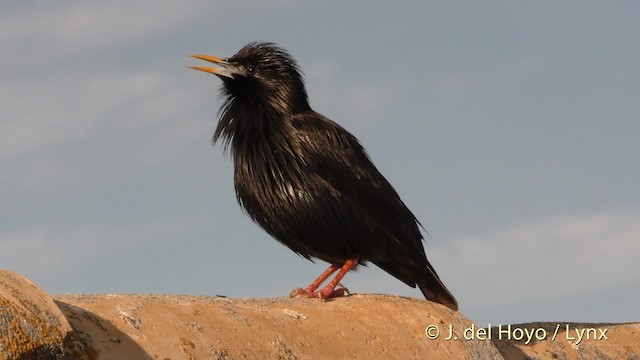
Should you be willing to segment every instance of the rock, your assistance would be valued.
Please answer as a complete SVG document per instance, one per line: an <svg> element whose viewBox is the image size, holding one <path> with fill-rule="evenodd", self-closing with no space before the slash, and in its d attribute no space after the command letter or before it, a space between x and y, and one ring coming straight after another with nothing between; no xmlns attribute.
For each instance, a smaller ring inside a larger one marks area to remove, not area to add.
<svg viewBox="0 0 640 360"><path fill-rule="evenodd" d="M7 270L0 269L0 359L59 359L64 357L64 348L63 343L65 338L72 330L70 324L50 296L25 277Z"/></svg>
<svg viewBox="0 0 640 360"><path fill-rule="evenodd" d="M440 305L423 300L387 295L357 295L325 301L304 298L236 299L217 297L166 295L66 295L57 297L59 305L77 330L90 335L90 340L86 345L94 349L99 357L147 359L239 359L278 358L282 359L343 358L393 358L494 359L502 357L490 341L446 340L450 323L454 330L454 335L462 337L463 329L471 327L472 322L459 313ZM437 339L429 339L425 331L431 325L441 331Z"/></svg>
<svg viewBox="0 0 640 360"><path fill-rule="evenodd" d="M528 344L526 335L521 339L501 339L494 337L493 341L505 359L521 360L534 359L551 359L574 360L588 359L599 360L622 359L635 359L640 360L640 323L613 324L609 323L566 323L562 322L552 323L545 323L535 323L511 325L513 334L515 334L514 329L528 329L522 331L523 333L537 331L540 339L532 336ZM493 333L497 334L498 329L493 327Z"/></svg>

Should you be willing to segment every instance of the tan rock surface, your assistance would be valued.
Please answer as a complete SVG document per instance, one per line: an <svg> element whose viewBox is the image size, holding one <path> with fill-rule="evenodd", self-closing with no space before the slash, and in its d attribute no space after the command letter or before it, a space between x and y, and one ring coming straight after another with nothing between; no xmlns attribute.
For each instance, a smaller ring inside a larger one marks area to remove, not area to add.
<svg viewBox="0 0 640 360"><path fill-rule="evenodd" d="M209 297L166 295L69 295L57 297L58 303L73 325L85 339L92 358L109 359L402 359L617 359L640 359L640 324L568 324L570 331L566 334L566 323L537 323L512 325L513 338L500 337L497 328L493 328L492 339L478 337L479 328L462 315L443 306L422 300L386 295L356 295L325 302L314 299L232 299L221 297ZM544 339L519 339L517 329L544 332ZM425 329L432 325L441 330L437 340L428 339ZM449 326L453 327L455 339L447 340ZM579 342L577 332L583 329L585 338ZM475 340L465 340L465 335L475 334ZM557 326L556 339L551 339Z"/></svg>
<svg viewBox="0 0 640 360"><path fill-rule="evenodd" d="M518 328L541 332L542 328L547 335L544 340L537 341L533 335L530 344L526 344L526 336L520 340L497 339L494 335L493 341L505 358L510 360L547 359L576 360L588 359L597 360L627 359L634 360L640 360L640 323L615 324L581 323L570 323L558 322L556 323L536 323L512 325L512 330ZM493 334L497 333L498 329L493 327Z"/></svg>
<svg viewBox="0 0 640 360"><path fill-rule="evenodd" d="M222 297L207 297L164 295L67 295L57 297L58 303L76 329L87 340L86 347L94 355L107 359L171 359L349 359L361 358L390 359L397 358L482 359L501 358L491 341L444 341L450 323L456 330L471 326L471 322L460 314L440 305L421 300L386 295L358 295L322 302L317 299L295 299L285 298L263 299L230 299ZM425 334L425 328L434 324L443 330L439 340L429 340Z"/></svg>
<svg viewBox="0 0 640 360"><path fill-rule="evenodd" d="M49 295L28 279L11 271L0 269L0 359L46 359L60 357L63 352L63 342L65 337L71 330L70 324Z"/></svg>

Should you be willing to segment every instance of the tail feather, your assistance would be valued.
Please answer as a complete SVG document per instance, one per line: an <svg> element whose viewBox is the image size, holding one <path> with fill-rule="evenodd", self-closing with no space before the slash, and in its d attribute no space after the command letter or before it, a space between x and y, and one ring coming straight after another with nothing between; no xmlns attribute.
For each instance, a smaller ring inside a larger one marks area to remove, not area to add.
<svg viewBox="0 0 640 360"><path fill-rule="evenodd" d="M434 292L433 287L431 284L429 285L418 284L418 287L421 291L427 300L428 300L442 304L455 311L459 310L458 309L458 304L456 300L453 296L443 284L439 281L440 287Z"/></svg>
<svg viewBox="0 0 640 360"><path fill-rule="evenodd" d="M416 271L410 268L398 266L396 262L387 262L373 261L376 265L413 288L417 285L427 300L439 303L455 311L458 311L458 304L456 300L443 283L429 262L427 260L426 269L422 265L420 270Z"/></svg>

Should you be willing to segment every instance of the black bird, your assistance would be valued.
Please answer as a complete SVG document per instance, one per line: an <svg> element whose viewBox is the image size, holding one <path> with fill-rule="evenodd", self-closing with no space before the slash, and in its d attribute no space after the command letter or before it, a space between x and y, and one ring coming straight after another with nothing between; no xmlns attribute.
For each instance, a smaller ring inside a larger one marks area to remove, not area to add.
<svg viewBox="0 0 640 360"><path fill-rule="evenodd" d="M223 102L218 125L213 136L213 143L221 139L227 149L230 144L234 167L234 182L238 201L252 219L279 241L301 256L310 260L318 258L332 265L306 289L296 288L291 295L326 298L344 295L347 290L338 286L341 279L350 270L369 261L410 286L418 286L427 299L457 310L457 302L441 281L425 255L418 221L393 188L373 164L357 139L341 126L311 109L300 68L287 51L273 43L254 42L247 45L229 59L200 54L190 56L214 63L217 67L192 66L194 69L217 75L222 81L221 91ZM322 290L316 289L338 269L338 275Z"/></svg>

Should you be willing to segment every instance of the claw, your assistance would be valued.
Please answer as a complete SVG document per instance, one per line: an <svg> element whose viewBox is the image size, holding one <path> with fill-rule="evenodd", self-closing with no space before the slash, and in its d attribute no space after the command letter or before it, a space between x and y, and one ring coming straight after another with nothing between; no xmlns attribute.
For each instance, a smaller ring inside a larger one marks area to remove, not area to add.
<svg viewBox="0 0 640 360"><path fill-rule="evenodd" d="M326 288L322 290L317 292L317 298L318 296L321 300L325 300L331 298L342 297L350 294L346 287L342 287L340 288L334 289Z"/></svg>
<svg viewBox="0 0 640 360"><path fill-rule="evenodd" d="M289 295L290 298L299 297L313 297L315 296L314 293L301 288L297 288L292 291L291 292Z"/></svg>

